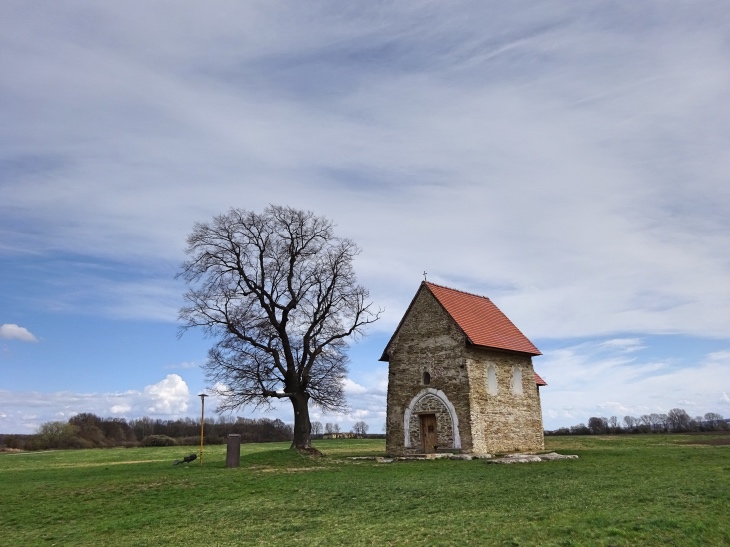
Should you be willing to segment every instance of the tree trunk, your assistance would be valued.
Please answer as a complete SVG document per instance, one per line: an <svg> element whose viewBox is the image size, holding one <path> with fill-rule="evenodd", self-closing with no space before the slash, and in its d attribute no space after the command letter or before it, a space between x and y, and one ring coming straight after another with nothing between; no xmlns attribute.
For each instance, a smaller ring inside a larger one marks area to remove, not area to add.
<svg viewBox="0 0 730 547"><path fill-rule="evenodd" d="M291 448L295 448L299 450L311 450L311 425L309 415L309 406L308 408L309 396L306 394L299 394L290 399L292 403L294 412L294 435Z"/></svg>

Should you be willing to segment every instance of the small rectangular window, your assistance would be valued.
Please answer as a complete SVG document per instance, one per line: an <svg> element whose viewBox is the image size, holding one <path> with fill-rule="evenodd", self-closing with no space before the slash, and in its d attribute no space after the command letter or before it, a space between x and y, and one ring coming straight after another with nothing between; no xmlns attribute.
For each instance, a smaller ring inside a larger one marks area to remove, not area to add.
<svg viewBox="0 0 730 547"><path fill-rule="evenodd" d="M522 387L522 372L521 368L517 366L513 366L512 369L512 384L511 382L512 393L516 395L522 395L523 392Z"/></svg>
<svg viewBox="0 0 730 547"><path fill-rule="evenodd" d="M487 366L487 391L489 395L496 395L498 392L498 387L495 367L492 363Z"/></svg>

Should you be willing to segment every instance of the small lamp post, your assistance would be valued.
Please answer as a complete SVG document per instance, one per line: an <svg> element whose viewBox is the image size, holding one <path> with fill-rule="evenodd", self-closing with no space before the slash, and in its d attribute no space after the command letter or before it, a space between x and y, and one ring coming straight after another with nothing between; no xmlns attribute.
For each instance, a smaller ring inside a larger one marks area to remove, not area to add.
<svg viewBox="0 0 730 547"><path fill-rule="evenodd" d="M198 395L201 399L201 422L200 445L200 464L202 467L203 461L203 453L204 431L204 399L209 395L202 393Z"/></svg>

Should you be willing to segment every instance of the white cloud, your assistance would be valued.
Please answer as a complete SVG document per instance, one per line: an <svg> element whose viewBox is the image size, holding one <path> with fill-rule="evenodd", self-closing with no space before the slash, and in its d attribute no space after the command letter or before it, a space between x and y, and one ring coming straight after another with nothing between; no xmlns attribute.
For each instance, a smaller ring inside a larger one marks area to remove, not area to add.
<svg viewBox="0 0 730 547"><path fill-rule="evenodd" d="M599 344L600 347L616 351L620 351L624 353L629 353L641 350L646 347L639 338L617 338L604 341Z"/></svg>
<svg viewBox="0 0 730 547"><path fill-rule="evenodd" d="M354 395L367 393L369 391L368 388L357 383L348 378L346 378L343 383L343 389L347 395Z"/></svg>
<svg viewBox="0 0 730 547"><path fill-rule="evenodd" d="M599 341L584 343L548 352L535 363L541 376L547 377L549 386L540 390L546 430L587 421L592 416L638 416L651 413L665 413L674 408L684 408L693 415L716 412L727 395L719 391L718 386L730 385L730 356L719 359L718 354L723 355L728 352L709 353L701 362L681 362L677 360L646 360L642 357L627 357L623 347L619 345L609 352L605 343Z"/></svg>
<svg viewBox="0 0 730 547"><path fill-rule="evenodd" d="M369 433L381 433L385 422L386 412L387 384L387 364L380 363L375 367L368 365L368 375L361 375L357 382L348 377L344 383L346 397L350 408L347 412L326 414L314 409L312 421L331 422L338 422L347 430L357 421L365 421L370 427Z"/></svg>
<svg viewBox="0 0 730 547"><path fill-rule="evenodd" d="M110 407L110 412L113 414L125 414L129 412L132 408L131 405L127 404L117 404L119 405L114 405Z"/></svg>
<svg viewBox="0 0 730 547"><path fill-rule="evenodd" d="M169 374L165 379L155 384L147 386L143 389L143 394L148 403L147 411L153 414L170 414L175 415L187 412L190 393L188 387L184 380L178 374Z"/></svg>
<svg viewBox="0 0 730 547"><path fill-rule="evenodd" d="M604 413L612 415L625 415L630 413L632 409L619 402L610 401L602 403L596 405L598 408L604 411Z"/></svg>
<svg viewBox="0 0 730 547"><path fill-rule="evenodd" d="M30 331L23 327L21 327L16 324L7 324L0 325L0 338L9 339L15 339L26 342L38 342L38 339Z"/></svg>
<svg viewBox="0 0 730 547"><path fill-rule="evenodd" d="M42 392L0 391L0 399L7 415L3 427L7 432L20 433L33 433L42 422L64 419L79 413L88 412L104 417L114 415L130 419L147 416L173 419L187 415L191 397L186 383L178 374L171 374L159 382L146 386L140 390L130 390L123 392L100 393Z"/></svg>

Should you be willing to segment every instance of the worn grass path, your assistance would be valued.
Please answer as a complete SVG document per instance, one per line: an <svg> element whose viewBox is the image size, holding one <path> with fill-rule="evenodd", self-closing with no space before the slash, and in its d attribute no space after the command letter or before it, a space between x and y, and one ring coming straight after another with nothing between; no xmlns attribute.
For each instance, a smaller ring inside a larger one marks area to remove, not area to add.
<svg viewBox="0 0 730 547"><path fill-rule="evenodd" d="M204 463L172 467L172 461L196 450L192 447L62 451L0 456L0 544L5 545L565 545L730 545L730 446L686 443L717 438L673 435L630 435L611 437L548 437L548 449L578 454L581 459L531 464L489 465L481 461L417 461L386 464L347 460L346 456L383 454L383 440L341 440L316 443L328 456L314 460L291 452L282 444L243 445L241 468L224 469L225 446L207 447Z"/></svg>

